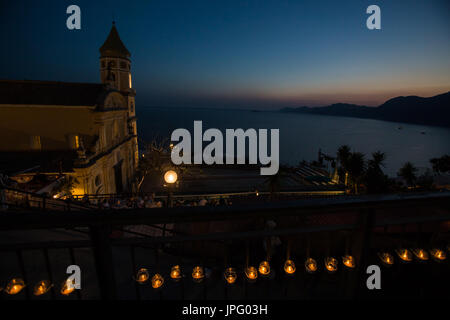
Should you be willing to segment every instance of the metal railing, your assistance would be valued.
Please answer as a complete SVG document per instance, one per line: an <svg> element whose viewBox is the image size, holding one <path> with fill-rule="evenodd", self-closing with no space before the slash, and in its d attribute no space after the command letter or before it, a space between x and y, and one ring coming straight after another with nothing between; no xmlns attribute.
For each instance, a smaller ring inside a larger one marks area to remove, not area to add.
<svg viewBox="0 0 450 320"><path fill-rule="evenodd" d="M88 288L78 289L73 297L87 299L92 298L113 299L122 298L157 299L294 298L346 297L351 298L370 296L365 287L366 267L373 263L382 265L376 254L381 250L393 253L400 248L445 248L449 243L450 193L347 197L327 199L310 199L243 206L219 207L188 207L99 211L70 211L63 213L50 210L37 212L33 210L7 211L0 213L0 233L29 232L49 233L58 230L78 230L79 238L72 233L63 240L20 242L6 242L0 245L3 264L10 260L16 260L16 271L27 284L21 298L36 298L32 293L32 284L42 279L32 278L24 254L31 251L44 257L41 274L58 285L56 270L61 270L61 262L57 263L48 257L53 251L62 250L69 252L68 264L82 264L90 279ZM393 285L388 294L392 296L441 294L443 279L449 280L448 258L438 264L431 255L426 263L404 263L397 256L394 268L386 268L392 279L401 279L401 275L423 275L423 285L411 291L409 282L403 288ZM268 260L273 270L270 277L260 274L255 283L248 281L243 270L250 265L257 267L262 260ZM199 284L192 280L191 272L194 266L203 266L206 276ZM144 286L134 280L137 270L144 267L148 269L150 276ZM305 273L304 261L310 257L315 257L319 270L313 274ZM336 258L339 263L338 271L328 271L322 260L329 255ZM296 262L295 276L284 274L283 265L287 257ZM225 267L234 267L238 281L229 285L223 274ZM170 270L175 265L180 265L184 275L180 281L171 281ZM151 284L151 274L161 274L165 280L162 288L154 289ZM354 257L355 266L349 268L339 262L344 254ZM150 227L153 232L129 231L128 226ZM47 297L60 299L55 285ZM5 275L10 273L0 271L0 280L6 281ZM172 232L165 233L167 225L173 225ZM83 260L76 259L83 252ZM440 277L438 282L432 277Z"/></svg>
<svg viewBox="0 0 450 320"><path fill-rule="evenodd" d="M2 206L14 209L31 209L45 211L49 210L66 211L74 210L75 211L91 210L97 207L81 203L82 202L72 201L75 199L70 199L64 200L51 197L46 194L38 194L8 187L1 187L0 190L4 199L0 200Z"/></svg>

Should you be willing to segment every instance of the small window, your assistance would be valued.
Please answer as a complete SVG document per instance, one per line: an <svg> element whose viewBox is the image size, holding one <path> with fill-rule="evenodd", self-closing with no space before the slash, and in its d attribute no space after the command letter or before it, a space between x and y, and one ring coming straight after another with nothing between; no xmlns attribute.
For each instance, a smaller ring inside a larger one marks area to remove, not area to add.
<svg viewBox="0 0 450 320"><path fill-rule="evenodd" d="M126 69L127 68L127 64L125 62L121 62L120 65L120 66L122 69Z"/></svg>
<svg viewBox="0 0 450 320"><path fill-rule="evenodd" d="M31 149L36 150L40 150L42 149L41 142L41 137L39 136L31 136L30 141Z"/></svg>

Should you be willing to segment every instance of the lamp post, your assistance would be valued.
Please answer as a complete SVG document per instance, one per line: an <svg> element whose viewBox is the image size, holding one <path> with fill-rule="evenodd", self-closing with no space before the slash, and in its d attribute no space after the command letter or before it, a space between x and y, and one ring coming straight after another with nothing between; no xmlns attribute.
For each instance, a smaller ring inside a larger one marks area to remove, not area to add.
<svg viewBox="0 0 450 320"><path fill-rule="evenodd" d="M168 170L164 175L164 180L167 184L168 188L168 192L167 205L168 207L172 207L171 198L172 194L171 185L172 185L177 182L178 177L176 172L172 170Z"/></svg>

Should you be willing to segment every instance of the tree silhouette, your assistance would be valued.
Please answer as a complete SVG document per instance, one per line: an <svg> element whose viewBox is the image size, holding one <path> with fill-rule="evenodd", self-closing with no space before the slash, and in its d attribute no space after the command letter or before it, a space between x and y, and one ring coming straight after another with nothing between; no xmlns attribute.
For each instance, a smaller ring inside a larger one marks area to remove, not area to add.
<svg viewBox="0 0 450 320"><path fill-rule="evenodd" d="M384 152L379 151L372 153L372 159L369 159L367 169L365 173L365 183L368 193L378 193L387 191L389 183L389 179L383 172L382 167L385 167L384 163L386 156Z"/></svg>
<svg viewBox="0 0 450 320"><path fill-rule="evenodd" d="M363 153L357 152L353 152L348 159L347 168L354 188L354 192L358 195L358 186L361 182L361 180L365 172L365 157Z"/></svg>
<svg viewBox="0 0 450 320"><path fill-rule="evenodd" d="M450 171L450 155L445 155L439 158L434 158L430 159L430 163L432 164L433 170L434 171L439 174L440 173L445 173Z"/></svg>
<svg viewBox="0 0 450 320"><path fill-rule="evenodd" d="M337 159L340 165L340 175L344 174L345 176L345 185L347 185L348 181L347 182L349 159L351 155L350 147L347 145L343 145L338 149L337 154Z"/></svg>
<svg viewBox="0 0 450 320"><path fill-rule="evenodd" d="M412 163L408 161L403 166L398 172L397 175L402 178L406 181L407 185L413 187L415 182L417 179L416 173L418 170Z"/></svg>

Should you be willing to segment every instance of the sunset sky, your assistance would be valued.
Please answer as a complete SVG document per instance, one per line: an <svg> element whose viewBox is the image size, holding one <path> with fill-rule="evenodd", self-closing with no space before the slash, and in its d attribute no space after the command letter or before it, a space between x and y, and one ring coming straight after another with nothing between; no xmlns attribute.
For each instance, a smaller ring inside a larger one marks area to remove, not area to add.
<svg viewBox="0 0 450 320"><path fill-rule="evenodd" d="M377 106L392 96L403 95L429 96L450 91L450 2L446 0L409 0L369 1L364 0L332 1L261 1L172 1L168 0L138 1L96 1L60 0L26 1L20 0L0 3L0 36L2 40L0 79L25 79L85 82L99 82L99 48L107 37L114 16L120 36L132 55L133 86L137 89L137 106L231 107L236 108L273 108L308 105L315 106L338 102L356 103ZM66 7L72 4L80 5L82 13L82 30L72 32L66 28ZM381 7L382 30L367 30L366 25L366 8L373 3Z"/></svg>

